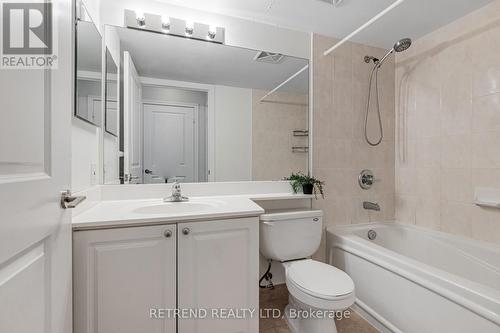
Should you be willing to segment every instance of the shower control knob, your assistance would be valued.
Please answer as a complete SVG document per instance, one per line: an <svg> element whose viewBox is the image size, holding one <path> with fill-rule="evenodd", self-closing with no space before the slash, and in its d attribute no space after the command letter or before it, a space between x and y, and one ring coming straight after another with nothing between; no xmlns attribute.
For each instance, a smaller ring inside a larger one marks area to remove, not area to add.
<svg viewBox="0 0 500 333"><path fill-rule="evenodd" d="M366 190L370 189L375 181L375 178L373 172L370 170L363 170L360 174L358 180L359 184L362 189Z"/></svg>
<svg viewBox="0 0 500 333"><path fill-rule="evenodd" d="M166 230L165 230L164 234L165 238L169 238L172 237L172 231L168 229Z"/></svg>
<svg viewBox="0 0 500 333"><path fill-rule="evenodd" d="M190 229L188 228L184 228L183 227L182 232L184 235L189 235L190 233Z"/></svg>

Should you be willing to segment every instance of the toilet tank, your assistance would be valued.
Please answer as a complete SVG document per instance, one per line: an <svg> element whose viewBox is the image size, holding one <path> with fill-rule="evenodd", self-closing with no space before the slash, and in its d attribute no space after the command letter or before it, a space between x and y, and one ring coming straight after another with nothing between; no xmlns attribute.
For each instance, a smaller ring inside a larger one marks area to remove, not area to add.
<svg viewBox="0 0 500 333"><path fill-rule="evenodd" d="M320 245L322 233L322 224L323 212L320 210L278 210L265 212L260 218L260 251L265 258L280 261L285 261L299 259L308 257L315 253Z"/></svg>

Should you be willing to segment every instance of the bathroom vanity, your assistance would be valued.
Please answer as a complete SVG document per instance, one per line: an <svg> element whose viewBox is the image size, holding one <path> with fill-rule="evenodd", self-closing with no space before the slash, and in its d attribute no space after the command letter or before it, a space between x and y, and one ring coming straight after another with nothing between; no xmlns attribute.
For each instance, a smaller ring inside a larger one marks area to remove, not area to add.
<svg viewBox="0 0 500 333"><path fill-rule="evenodd" d="M212 320L178 319L167 313L161 319L160 309L206 309L233 308L237 309L258 308L258 224L255 217L208 221L182 222L170 224L112 229L80 231L74 233L75 319L75 332L208 332L256 332L258 318L241 320Z"/></svg>
<svg viewBox="0 0 500 333"><path fill-rule="evenodd" d="M102 187L102 191L113 194L101 194L102 200L94 200L89 193L86 207L73 218L74 333L107 332L134 333L139 332L201 332L258 332L259 226L259 216L265 211L253 199L268 200L297 199L309 202L310 196L281 193L254 195L230 195L192 196L193 190L186 184L190 198L188 202L164 203L157 193L168 193L166 185L134 185L150 192L139 194L140 198L133 198L135 186L121 186L119 191L110 190L109 186ZM255 309L254 315L241 319L230 317L226 319L212 318L211 309ZM203 313L188 313L176 318L173 313L173 309L207 310L206 318L189 318Z"/></svg>

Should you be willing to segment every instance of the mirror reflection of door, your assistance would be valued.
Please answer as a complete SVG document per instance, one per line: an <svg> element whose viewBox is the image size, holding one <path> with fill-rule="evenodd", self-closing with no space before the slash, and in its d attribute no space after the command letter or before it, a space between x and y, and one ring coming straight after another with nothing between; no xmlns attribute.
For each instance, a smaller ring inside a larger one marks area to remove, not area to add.
<svg viewBox="0 0 500 333"><path fill-rule="evenodd" d="M197 106L193 105L144 104L144 114L145 118L144 131L145 135L144 150L144 168L150 171L145 174L145 183L157 183L177 181L182 182L198 182L197 174L198 158L198 110Z"/></svg>
<svg viewBox="0 0 500 333"><path fill-rule="evenodd" d="M142 93L142 87L139 76L133 61L128 52L124 52L124 181L127 183L143 183L143 166L142 162L143 134Z"/></svg>

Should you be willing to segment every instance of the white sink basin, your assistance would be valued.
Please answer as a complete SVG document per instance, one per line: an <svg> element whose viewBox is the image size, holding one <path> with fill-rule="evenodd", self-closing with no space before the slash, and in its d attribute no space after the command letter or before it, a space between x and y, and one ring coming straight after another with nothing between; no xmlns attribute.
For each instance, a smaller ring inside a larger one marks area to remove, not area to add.
<svg viewBox="0 0 500 333"><path fill-rule="evenodd" d="M173 214L194 213L206 211L210 210L220 205L220 203L215 201L211 201L197 202L185 201L187 202L169 202L153 205L140 207L133 210L134 213L143 214Z"/></svg>

